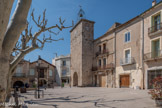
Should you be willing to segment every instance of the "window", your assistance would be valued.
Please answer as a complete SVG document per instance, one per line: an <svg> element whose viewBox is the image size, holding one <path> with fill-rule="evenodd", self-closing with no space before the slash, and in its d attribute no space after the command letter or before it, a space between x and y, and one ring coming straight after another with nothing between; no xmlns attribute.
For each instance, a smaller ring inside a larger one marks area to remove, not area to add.
<svg viewBox="0 0 162 108"><path fill-rule="evenodd" d="M53 76L53 74L52 70L49 70L49 76Z"/></svg>
<svg viewBox="0 0 162 108"><path fill-rule="evenodd" d="M35 75L35 73L34 69L30 69L30 75Z"/></svg>
<svg viewBox="0 0 162 108"><path fill-rule="evenodd" d="M103 44L103 53L107 52L106 51L106 44Z"/></svg>
<svg viewBox="0 0 162 108"><path fill-rule="evenodd" d="M66 66L66 61L63 61L63 66Z"/></svg>
<svg viewBox="0 0 162 108"><path fill-rule="evenodd" d="M103 65L106 66L106 58L104 58L103 61Z"/></svg>
<svg viewBox="0 0 162 108"><path fill-rule="evenodd" d="M99 61L99 65L101 68L101 58Z"/></svg>
<svg viewBox="0 0 162 108"><path fill-rule="evenodd" d="M154 87L152 84L152 80L157 77L162 77L162 70L150 70L152 71L148 71L148 89L153 89Z"/></svg>
<svg viewBox="0 0 162 108"><path fill-rule="evenodd" d="M99 52L101 52L101 44L99 47Z"/></svg>
<svg viewBox="0 0 162 108"><path fill-rule="evenodd" d="M106 44L103 44L103 50L106 50Z"/></svg>
<svg viewBox="0 0 162 108"><path fill-rule="evenodd" d="M125 33L125 42L130 42L130 38L131 38L130 32L126 32L128 33Z"/></svg>
<svg viewBox="0 0 162 108"><path fill-rule="evenodd" d="M18 66L16 69L16 73L22 73L22 67Z"/></svg>
<svg viewBox="0 0 162 108"><path fill-rule="evenodd" d="M151 57L154 57L152 58L160 56L160 39L155 39L157 40L154 40L151 42L152 46L151 44L152 48L151 51L152 49L151 53Z"/></svg>
<svg viewBox="0 0 162 108"><path fill-rule="evenodd" d="M131 63L131 59L130 48L129 50L125 50L125 63L128 64L126 63Z"/></svg>
<svg viewBox="0 0 162 108"><path fill-rule="evenodd" d="M130 52L130 48L129 50L125 50L125 58L130 58L131 57Z"/></svg>
<svg viewBox="0 0 162 108"><path fill-rule="evenodd" d="M45 78L45 76L44 69L40 69L39 72L39 77L41 78Z"/></svg>
<svg viewBox="0 0 162 108"><path fill-rule="evenodd" d="M152 30L155 31L160 29L161 17L160 13L159 13L156 15L152 16L152 28L153 26Z"/></svg>

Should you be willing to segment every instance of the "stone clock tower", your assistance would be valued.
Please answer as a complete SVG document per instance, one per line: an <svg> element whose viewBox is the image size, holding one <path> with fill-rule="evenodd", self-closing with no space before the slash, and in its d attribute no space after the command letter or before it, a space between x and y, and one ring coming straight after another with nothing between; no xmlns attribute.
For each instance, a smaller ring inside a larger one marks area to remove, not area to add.
<svg viewBox="0 0 162 108"><path fill-rule="evenodd" d="M78 21L76 25L74 26L70 32L71 32L71 86L91 86L92 84L92 71L93 53L93 49L94 31L94 22L86 19L85 18L84 12L81 8L78 14Z"/></svg>

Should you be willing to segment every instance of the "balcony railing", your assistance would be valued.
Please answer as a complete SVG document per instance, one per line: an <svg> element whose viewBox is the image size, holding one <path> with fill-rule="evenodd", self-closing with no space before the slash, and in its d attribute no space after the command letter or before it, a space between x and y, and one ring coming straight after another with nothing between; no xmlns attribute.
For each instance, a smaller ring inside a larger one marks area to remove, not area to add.
<svg viewBox="0 0 162 108"><path fill-rule="evenodd" d="M114 64L112 63L102 66L98 66L92 67L92 71L103 70L109 69L113 69L114 68Z"/></svg>
<svg viewBox="0 0 162 108"><path fill-rule="evenodd" d="M161 23L159 24L158 24L155 26L150 27L148 30L148 34L151 34L156 32L160 30L162 30L162 23Z"/></svg>
<svg viewBox="0 0 162 108"><path fill-rule="evenodd" d="M120 60L120 65L126 65L135 63L135 61L133 57L128 57L130 58L125 58Z"/></svg>
<svg viewBox="0 0 162 108"><path fill-rule="evenodd" d="M16 73L12 76L15 77L26 77L26 74L24 73Z"/></svg>
<svg viewBox="0 0 162 108"><path fill-rule="evenodd" d="M162 58L162 50L158 50L158 51L151 52L144 55L144 60L156 59L161 58Z"/></svg>
<svg viewBox="0 0 162 108"><path fill-rule="evenodd" d="M70 76L70 72L66 72L68 73L64 73L60 74L63 76L61 77Z"/></svg>
<svg viewBox="0 0 162 108"><path fill-rule="evenodd" d="M108 54L109 52L109 51L105 49L106 50L96 52L96 57L103 54Z"/></svg>

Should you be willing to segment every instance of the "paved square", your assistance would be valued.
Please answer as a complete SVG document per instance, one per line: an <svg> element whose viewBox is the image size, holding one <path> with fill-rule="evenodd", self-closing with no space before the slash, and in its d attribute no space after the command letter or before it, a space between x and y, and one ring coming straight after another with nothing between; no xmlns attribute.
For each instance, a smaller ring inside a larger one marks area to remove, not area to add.
<svg viewBox="0 0 162 108"><path fill-rule="evenodd" d="M150 97L147 92L149 92L147 90L143 90L123 89L115 88L111 89L107 88L99 88L95 87L89 88L58 88L60 87L53 89L48 89L44 91L44 98L39 99L35 99L34 96L34 91L30 91L27 93L22 95L25 100L25 102L33 102L33 105L29 105L28 108L98 108L96 107L103 108L157 108L155 107L155 103L154 101L150 99Z"/></svg>

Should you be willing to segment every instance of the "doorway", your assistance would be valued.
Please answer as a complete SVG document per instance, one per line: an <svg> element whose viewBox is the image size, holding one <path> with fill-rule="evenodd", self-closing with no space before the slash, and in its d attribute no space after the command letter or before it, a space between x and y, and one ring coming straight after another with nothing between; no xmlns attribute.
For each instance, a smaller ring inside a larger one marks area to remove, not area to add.
<svg viewBox="0 0 162 108"><path fill-rule="evenodd" d="M130 82L130 76L128 75L120 75L120 87L123 88L129 88Z"/></svg>
<svg viewBox="0 0 162 108"><path fill-rule="evenodd" d="M106 75L101 75L100 78L100 87L106 87Z"/></svg>
<svg viewBox="0 0 162 108"><path fill-rule="evenodd" d="M78 86L78 76L76 71L73 76L73 86Z"/></svg>

